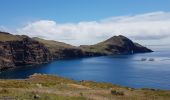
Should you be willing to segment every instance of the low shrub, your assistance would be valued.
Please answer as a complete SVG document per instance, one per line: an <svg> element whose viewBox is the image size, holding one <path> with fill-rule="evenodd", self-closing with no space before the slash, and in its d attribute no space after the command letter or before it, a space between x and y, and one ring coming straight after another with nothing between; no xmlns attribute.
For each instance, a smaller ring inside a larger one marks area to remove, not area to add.
<svg viewBox="0 0 170 100"><path fill-rule="evenodd" d="M123 91L111 90L111 94L114 95L122 95L120 96L124 95L124 92Z"/></svg>
<svg viewBox="0 0 170 100"><path fill-rule="evenodd" d="M6 89L1 89L0 92L0 94L8 94L10 92Z"/></svg>

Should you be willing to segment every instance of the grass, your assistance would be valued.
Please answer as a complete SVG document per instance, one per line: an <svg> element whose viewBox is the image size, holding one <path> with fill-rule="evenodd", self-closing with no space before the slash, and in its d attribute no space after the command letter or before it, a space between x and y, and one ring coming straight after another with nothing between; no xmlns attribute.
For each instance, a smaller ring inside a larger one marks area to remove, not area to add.
<svg viewBox="0 0 170 100"><path fill-rule="evenodd" d="M28 91L24 92L26 91L19 92L15 90L11 91L10 89L11 92L5 93L7 92L3 93L0 93L0 99L3 98L1 99L5 100L5 98L17 99L18 100L18 99L21 100L87 100L83 97L79 96L80 97L76 96L78 97L72 96L67 96L59 95L52 93L47 93L33 92L26 92Z"/></svg>
<svg viewBox="0 0 170 100"><path fill-rule="evenodd" d="M107 53L104 46L102 45L91 45L87 46L88 45L84 46L80 46L83 50L91 52L103 53Z"/></svg>
<svg viewBox="0 0 170 100"><path fill-rule="evenodd" d="M56 76L48 75L34 74L27 79L13 80L8 79L6 80L0 80L0 99L4 99L8 98L7 100L10 98L15 100L113 100L163 100L170 100L170 91L166 90L159 90L143 88L144 89L135 89L124 87L119 86L108 83L101 83L89 81L81 81L79 82L65 78L60 77Z"/></svg>
<svg viewBox="0 0 170 100"><path fill-rule="evenodd" d="M20 40L22 39L18 36L12 35L8 33L2 32L0 32L0 41L4 42L7 41L11 41Z"/></svg>
<svg viewBox="0 0 170 100"><path fill-rule="evenodd" d="M47 40L35 37L33 39L43 44L52 52L56 52L63 48L77 48L73 46L65 43L51 40Z"/></svg>
<svg viewBox="0 0 170 100"><path fill-rule="evenodd" d="M100 82L99 84L99 82L87 81L83 81L79 83L84 86L86 86L92 88L97 88L108 89L112 88L119 87L118 85L114 85L110 83L104 83Z"/></svg>

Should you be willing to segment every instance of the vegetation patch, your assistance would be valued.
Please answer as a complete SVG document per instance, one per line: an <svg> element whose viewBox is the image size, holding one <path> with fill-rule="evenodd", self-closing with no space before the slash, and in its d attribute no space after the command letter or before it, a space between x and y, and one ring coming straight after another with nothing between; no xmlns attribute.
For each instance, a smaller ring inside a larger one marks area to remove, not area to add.
<svg viewBox="0 0 170 100"><path fill-rule="evenodd" d="M124 92L123 91L111 90L111 94L113 95L117 95L122 96L124 95Z"/></svg>
<svg viewBox="0 0 170 100"><path fill-rule="evenodd" d="M0 90L0 94L8 94L9 92L9 90L3 88L1 89Z"/></svg>

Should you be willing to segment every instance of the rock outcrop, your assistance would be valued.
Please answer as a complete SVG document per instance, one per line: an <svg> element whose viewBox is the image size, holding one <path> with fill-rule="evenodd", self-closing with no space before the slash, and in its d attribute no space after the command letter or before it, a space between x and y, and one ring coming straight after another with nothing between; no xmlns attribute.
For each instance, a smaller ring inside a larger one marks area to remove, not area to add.
<svg viewBox="0 0 170 100"><path fill-rule="evenodd" d="M26 65L39 64L43 63L48 62L52 59L51 55L48 49L42 44L37 41L34 40L26 36L17 36L17 38L12 40L8 40L8 38L5 42L5 39L2 41L0 41L0 69L5 69L12 68L18 66ZM4 34L3 32L3 38L6 38L9 34Z"/></svg>
<svg viewBox="0 0 170 100"><path fill-rule="evenodd" d="M10 44L6 42L0 42L0 69L7 69L13 67L15 67L15 65L13 61L13 56L11 50Z"/></svg>

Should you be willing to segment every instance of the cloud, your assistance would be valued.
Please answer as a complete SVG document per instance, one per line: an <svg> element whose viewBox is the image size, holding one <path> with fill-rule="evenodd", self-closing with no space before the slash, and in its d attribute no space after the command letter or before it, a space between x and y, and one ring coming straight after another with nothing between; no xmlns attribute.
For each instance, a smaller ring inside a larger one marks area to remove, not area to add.
<svg viewBox="0 0 170 100"><path fill-rule="evenodd" d="M3 26L0 26L0 31L5 32L10 32L9 29Z"/></svg>
<svg viewBox="0 0 170 100"><path fill-rule="evenodd" d="M136 15L122 16L115 17L103 19L99 21L80 22L78 23L67 23L61 24L56 22L52 20L41 20L29 23L23 27L16 29L16 33L19 34L23 34L28 35L32 37L42 37L40 38L55 40L64 42L69 43L74 45L87 44L93 44L104 40L114 35L124 35L128 37L137 41L140 40L145 40L143 41L152 40L157 41L165 39L170 38L170 13L168 12L151 12L153 13L148 13Z"/></svg>

